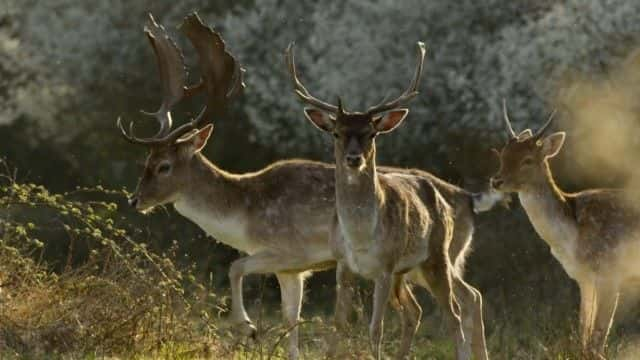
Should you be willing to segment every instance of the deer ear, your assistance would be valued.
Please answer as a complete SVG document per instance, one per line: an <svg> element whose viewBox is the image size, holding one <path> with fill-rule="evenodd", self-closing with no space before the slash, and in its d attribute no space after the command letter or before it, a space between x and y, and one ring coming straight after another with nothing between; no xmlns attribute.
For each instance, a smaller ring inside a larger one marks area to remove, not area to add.
<svg viewBox="0 0 640 360"><path fill-rule="evenodd" d="M178 141L178 144L184 144L188 146L188 151L191 153L196 153L201 151L205 146L213 130L213 124L209 124L204 127L194 132L190 135Z"/></svg>
<svg viewBox="0 0 640 360"><path fill-rule="evenodd" d="M526 139L534 135L531 129L526 129L517 135L517 139L522 140Z"/></svg>
<svg viewBox="0 0 640 360"><path fill-rule="evenodd" d="M306 118L317 128L326 132L332 132L335 128L335 122L336 120L333 114L328 113L314 108L305 108L304 111Z"/></svg>
<svg viewBox="0 0 640 360"><path fill-rule="evenodd" d="M377 117L373 119L373 123L375 128L378 132L383 134L390 132L400 125L410 110L406 109L397 109L387 112L386 114Z"/></svg>
<svg viewBox="0 0 640 360"><path fill-rule="evenodd" d="M565 132L557 132L548 136L542 140L541 145L541 151L545 158L550 158L555 156L558 154L564 143L565 137L566 136Z"/></svg>

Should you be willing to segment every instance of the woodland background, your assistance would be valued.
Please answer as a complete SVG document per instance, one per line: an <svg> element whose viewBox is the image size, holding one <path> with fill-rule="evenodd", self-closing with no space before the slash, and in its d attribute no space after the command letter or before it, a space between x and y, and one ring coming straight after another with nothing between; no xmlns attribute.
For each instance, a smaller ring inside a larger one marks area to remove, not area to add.
<svg viewBox="0 0 640 360"><path fill-rule="evenodd" d="M152 110L159 105L159 87L153 54L141 30L150 11L182 47L189 65L196 69L194 53L176 28L184 15L195 10L210 25L221 32L231 51L247 70L245 93L236 101L228 118L215 119L216 130L204 153L223 169L236 172L254 171L278 159L298 157L332 161L331 142L303 120L302 107L292 92L283 59L283 49L293 40L303 81L321 98L343 97L347 109L358 110L404 89L415 65L415 41L427 43L426 66L419 97L410 105L411 114L402 128L378 142L380 163L424 169L471 190L483 190L498 164L490 149L502 145L507 137L501 117L501 99L506 98L515 130L539 127L554 107L560 111L554 128L569 132L566 146L551 167L564 190L616 186L635 187L637 160L640 149L640 56L640 2L631 0L460 0L404 0L299 1L289 0L208 0L158 1L4 0L0 5L0 152L17 183L39 183L54 193L73 192L77 187L134 190L146 150L123 141L115 127L116 117L140 120L151 132L154 124L140 116L139 109ZM479 216L466 278L484 293L487 328L493 353L508 358L549 355L548 348L561 337L571 337L577 320L577 290L531 227L516 199L510 209L501 208ZM186 267L209 293L228 294L227 268L240 254L208 237L170 207L145 217L127 208L123 192L92 194L118 206L109 215L138 235L152 252L170 256L176 266ZM79 247L69 256L70 236L62 231L46 231L38 255L49 273L59 273L90 258L90 246ZM310 277L302 316L328 318L333 304L333 271ZM276 318L280 299L275 278L256 276L245 281L247 307L254 313L258 303ZM438 312L427 295L419 295L426 311L421 333L428 339L438 339L431 327L439 327ZM640 323L632 309L613 336L640 334ZM199 98L180 105L173 115L178 122L199 110ZM197 69L190 76L191 83L198 79ZM363 294L365 308L368 298L366 285Z"/></svg>

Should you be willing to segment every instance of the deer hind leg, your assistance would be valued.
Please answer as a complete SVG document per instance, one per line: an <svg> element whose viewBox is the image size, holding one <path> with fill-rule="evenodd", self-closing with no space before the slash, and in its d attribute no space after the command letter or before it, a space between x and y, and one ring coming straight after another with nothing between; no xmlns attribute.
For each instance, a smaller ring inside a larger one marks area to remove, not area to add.
<svg viewBox="0 0 640 360"><path fill-rule="evenodd" d="M399 312L401 319L401 326L402 330L401 341L397 356L398 359L408 359L413 338L418 329L422 314L422 310L415 298L409 286L406 282L403 275L395 275L393 286L393 290L391 298L391 303L395 309Z"/></svg>
<svg viewBox="0 0 640 360"><path fill-rule="evenodd" d="M472 215L468 215L468 217L462 217L457 219L454 225L451 243L449 247L449 258L450 258L456 273L461 277L464 277L466 259L470 251L474 228Z"/></svg>
<svg viewBox="0 0 640 360"><path fill-rule="evenodd" d="M431 293L442 310L445 316L446 324L455 342L456 354L456 359L461 360L472 359L471 341L472 337L473 318L469 316L468 308L467 304L473 299L473 295L467 287L461 286L459 281L455 282L451 272L451 267L443 263L435 264L437 263L427 261L424 266L423 276L426 279Z"/></svg>
<svg viewBox="0 0 640 360"><path fill-rule="evenodd" d="M456 296L461 303L462 317L463 323L467 318L473 323L471 325L472 329L470 332L471 336L471 344L474 358L478 360L484 360L488 359L484 327L483 315L482 296L479 290L468 284L462 279L454 275L453 279Z"/></svg>
<svg viewBox="0 0 640 360"><path fill-rule="evenodd" d="M473 330L472 347L474 355L476 359L488 359L484 329L483 312L482 296L480 292L472 286L463 281L465 262L470 246L474 230L472 214L468 216L459 218L455 223L452 241L449 248L449 256L453 264L453 276L458 278L462 283L459 285L467 287L472 294L472 302L471 309L473 312Z"/></svg>
<svg viewBox="0 0 640 360"><path fill-rule="evenodd" d="M293 360L298 359L299 355L298 345L299 341L299 332L298 325L300 318L300 313L303 294L303 276L299 273L278 273L277 276L280 286L282 305L281 303L283 316L288 329L289 344L288 353L289 359Z"/></svg>
<svg viewBox="0 0 640 360"><path fill-rule="evenodd" d="M579 282L580 294L580 311L579 315L580 337L583 351L588 350L592 333L596 311L596 293L594 284L590 281L585 281L580 283Z"/></svg>
<svg viewBox="0 0 640 360"><path fill-rule="evenodd" d="M327 358L333 358L340 353L341 337L346 334L348 326L350 310L353 309L353 304L355 280L354 274L349 270L347 265L342 262L338 262L336 270L336 302L334 312L334 322L335 330L331 335L328 346Z"/></svg>
<svg viewBox="0 0 640 360"><path fill-rule="evenodd" d="M458 358L470 358L467 354L469 344L475 359L480 360L484 360L488 359L484 330L484 326L482 312L482 297L479 291L467 283L455 274L452 274L452 283L454 300L458 305L458 313L460 328L457 333L463 338L458 339Z"/></svg>
<svg viewBox="0 0 640 360"><path fill-rule="evenodd" d="M605 352L608 335L614 319L619 297L619 291L617 287L606 284L598 284L596 287L596 301L597 311L595 316L591 338L591 350L596 356L603 357Z"/></svg>

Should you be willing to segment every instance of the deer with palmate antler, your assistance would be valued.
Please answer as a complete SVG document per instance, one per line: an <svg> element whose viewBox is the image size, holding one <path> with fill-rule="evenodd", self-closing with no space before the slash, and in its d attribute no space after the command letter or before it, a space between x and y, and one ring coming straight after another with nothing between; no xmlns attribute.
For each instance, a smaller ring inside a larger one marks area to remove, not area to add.
<svg viewBox="0 0 640 360"><path fill-rule="evenodd" d="M586 355L604 357L607 337L614 318L620 292L628 290L640 279L640 267L637 262L640 257L640 212L633 201L636 197L622 190L606 189L595 189L574 193L564 193L554 181L548 160L558 154L565 140L565 132L558 132L545 136L545 132L552 123L553 114L535 134L528 129L516 134L511 125L504 102L503 104L504 118L510 139L498 154L500 159L500 170L491 180L492 187L502 192L516 192L530 220L539 236L549 245L553 255L561 264L569 276L578 283L580 290L580 326L582 345Z"/></svg>
<svg viewBox="0 0 640 360"><path fill-rule="evenodd" d="M302 101L311 106L303 111L313 126L334 136L336 210L331 231L331 245L338 262L338 284L342 287L340 273L346 268L364 277L375 281L372 316L369 331L373 355L379 359L381 355L382 325L386 305L390 299L401 315L403 333L397 357L408 358L412 340L420 322L421 310L406 280L412 281L430 290L444 311L453 329L457 359L487 359L482 312L482 298L480 292L465 282L454 262L464 256L449 253L453 243L468 243L473 228L472 201L468 193L420 173L381 173L377 171L375 138L379 135L389 133L399 126L409 111L400 107L417 95L425 53L424 44L418 43L417 66L414 77L408 89L396 99L376 105L363 112L347 112L339 98L337 106L318 99L310 94L297 77L293 53L293 43L287 48L286 56L295 92Z"/></svg>
<svg viewBox="0 0 640 360"><path fill-rule="evenodd" d="M118 125L123 136L132 143L148 147L150 151L144 171L130 202L138 210L146 212L157 206L173 203L176 210L218 240L249 255L233 262L229 272L232 300L231 320L248 333L256 331L244 307L242 292L242 278L250 274L275 273L280 285L283 315L289 329L288 355L292 359L298 358L298 328L305 273L335 267L335 261L328 244L329 227L335 204L334 167L325 163L302 160L280 161L254 173L233 174L216 167L201 153L213 130L210 119L223 116L230 100L244 88L241 66L227 50L220 35L201 23L196 14L186 17L181 28L197 50L203 80L197 86L185 87L185 68L181 51L152 17L144 30L155 52L163 91L162 105L154 115L160 126L159 132L151 138L140 138L133 135L132 125L127 132L118 118ZM172 130L171 109L184 98L204 91L207 105L196 118ZM464 194L445 183L439 183L442 190L454 199L466 197L459 201L461 212L470 212L471 196L480 204L490 204L495 200L481 194ZM464 235L452 244L451 252L461 266L471 237ZM346 313L350 307L351 291L341 291L340 300ZM403 172L408 170L387 168L381 171ZM346 282L350 274L342 272ZM339 318L346 319L346 314L337 314Z"/></svg>

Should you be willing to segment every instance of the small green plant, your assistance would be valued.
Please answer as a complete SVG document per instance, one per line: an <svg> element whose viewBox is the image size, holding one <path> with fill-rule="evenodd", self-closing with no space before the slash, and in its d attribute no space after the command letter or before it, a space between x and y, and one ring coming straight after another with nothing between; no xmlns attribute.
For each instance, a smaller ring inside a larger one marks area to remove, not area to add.
<svg viewBox="0 0 640 360"><path fill-rule="evenodd" d="M199 354L215 351L216 329L208 312L217 307L217 298L198 283L188 269L179 269L175 264L175 245L163 253L152 251L143 240L131 236L137 232L129 229L119 216L117 204L103 199L127 194L122 190L107 190L99 186L94 188L80 188L64 194L56 194L39 185L19 182L9 175L2 175L0 186L0 356L23 356L34 357L58 355L87 356L117 355L122 356L179 353ZM47 256L54 249L56 256Z"/></svg>

